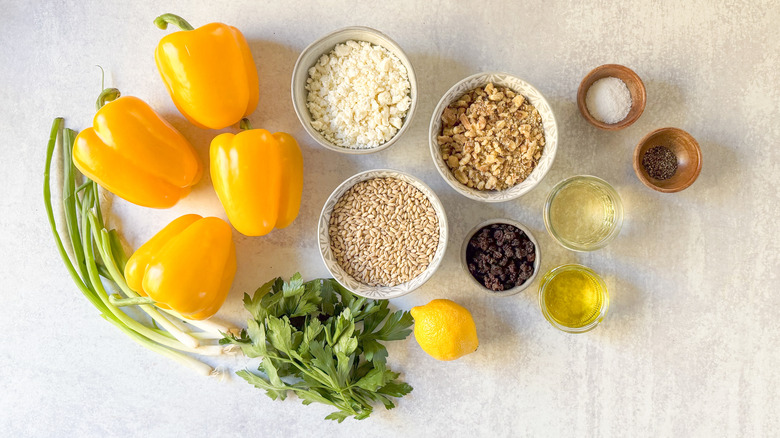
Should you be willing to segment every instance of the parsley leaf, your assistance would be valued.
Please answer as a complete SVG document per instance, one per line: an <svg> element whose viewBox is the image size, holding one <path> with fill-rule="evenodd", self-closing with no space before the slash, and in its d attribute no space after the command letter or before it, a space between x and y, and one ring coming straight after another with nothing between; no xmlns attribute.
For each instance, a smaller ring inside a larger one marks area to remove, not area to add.
<svg viewBox="0 0 780 438"><path fill-rule="evenodd" d="M400 375L386 368L387 350L381 342L404 339L411 333L412 317L407 311L390 312L387 301L376 301L357 296L332 279L320 279L304 282L300 274L295 274L288 282L278 277L266 283L256 290L253 296L244 295L244 306L251 316L245 329L239 335L227 334L219 343L239 345L247 357L263 357L257 373L244 370L236 373L249 383L262 390L273 400L284 400L291 391L306 405L316 403L331 405L337 409L325 418L342 422L345 418L365 419L373 412L372 402L382 403L387 410L396 406L391 399L401 397L411 392L413 387L397 379Z"/></svg>
<svg viewBox="0 0 780 438"><path fill-rule="evenodd" d="M370 334L366 334L366 337L384 341L399 340L405 339L412 331L410 327L413 323L413 318L409 312L402 311L398 311L390 315L390 316L382 327L377 331Z"/></svg>
<svg viewBox="0 0 780 438"><path fill-rule="evenodd" d="M382 364L386 363L386 359L388 354L387 350L382 344L377 341L373 339L364 339L362 344L363 348L363 352L365 356L366 360L374 362L376 364L382 363Z"/></svg>
<svg viewBox="0 0 780 438"><path fill-rule="evenodd" d="M302 277L300 273L296 273L289 282L285 282L282 288L284 298L287 298L299 295L304 292L303 281Z"/></svg>

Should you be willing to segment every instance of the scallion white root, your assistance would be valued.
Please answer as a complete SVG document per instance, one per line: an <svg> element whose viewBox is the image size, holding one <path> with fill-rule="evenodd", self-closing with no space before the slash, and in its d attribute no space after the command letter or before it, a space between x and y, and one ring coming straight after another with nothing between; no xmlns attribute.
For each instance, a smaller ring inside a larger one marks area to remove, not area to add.
<svg viewBox="0 0 780 438"><path fill-rule="evenodd" d="M168 309L161 309L162 311L182 320L183 321L191 325L204 331L216 334L228 333L239 329L233 325L220 320L214 316L204 320L192 320L186 318L175 311Z"/></svg>

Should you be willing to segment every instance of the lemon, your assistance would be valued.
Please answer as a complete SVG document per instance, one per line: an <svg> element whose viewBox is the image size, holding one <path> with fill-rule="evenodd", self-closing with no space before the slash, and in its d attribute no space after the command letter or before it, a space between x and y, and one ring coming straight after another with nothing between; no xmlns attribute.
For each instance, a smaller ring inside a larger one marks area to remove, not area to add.
<svg viewBox="0 0 780 438"><path fill-rule="evenodd" d="M454 360L475 351L478 346L478 341L475 324L471 314L467 309L448 299L436 299L423 306L413 307L410 312L415 321L414 334L417 341L423 350L435 359L445 361Z"/></svg>

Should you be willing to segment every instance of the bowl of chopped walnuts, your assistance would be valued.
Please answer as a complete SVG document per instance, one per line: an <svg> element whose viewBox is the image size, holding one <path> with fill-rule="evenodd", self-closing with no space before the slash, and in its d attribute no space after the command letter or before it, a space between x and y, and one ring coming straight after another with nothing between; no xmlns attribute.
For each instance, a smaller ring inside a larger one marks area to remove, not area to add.
<svg viewBox="0 0 780 438"><path fill-rule="evenodd" d="M488 72L473 75L458 82L445 93L433 113L429 129L429 142L432 159L438 171L448 184L466 197L483 202L504 202L520 197L536 186L544 177L554 161L558 140L557 125L550 105L538 90L523 80L504 73Z"/></svg>
<svg viewBox="0 0 780 438"><path fill-rule="evenodd" d="M349 178L336 188L325 203L318 221L318 244L321 256L332 277L342 285L360 296L376 299L391 299L410 293L430 279L441 263L447 246L448 226L444 207L434 192L418 178L400 171L385 169L377 169L359 173Z"/></svg>
<svg viewBox="0 0 780 438"><path fill-rule="evenodd" d="M366 154L386 149L396 142L407 129L413 116L417 101L417 84L414 70L408 58L399 45L386 35L372 28L355 26L337 30L313 42L300 54L293 71L291 83L293 106L298 118L306 131L319 144L328 149L347 154Z"/></svg>

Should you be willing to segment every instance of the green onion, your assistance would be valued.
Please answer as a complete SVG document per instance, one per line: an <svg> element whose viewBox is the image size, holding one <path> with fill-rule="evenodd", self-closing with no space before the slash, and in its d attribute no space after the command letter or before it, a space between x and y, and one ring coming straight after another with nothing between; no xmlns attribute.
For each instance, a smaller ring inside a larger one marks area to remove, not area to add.
<svg viewBox="0 0 780 438"><path fill-rule="evenodd" d="M73 164L72 151L77 133L64 127L64 118L56 118L53 123L47 149L43 190L45 206L49 222L58 250L67 270L77 287L99 312L101 316L146 348L177 361L204 375L216 374L211 366L185 353L204 355L221 355L231 351L219 345L201 343L215 341L232 329L216 321L190 321L171 311L166 311L167 316L127 286L123 273L127 258L118 232L105 229L99 198L99 188L97 184L80 174ZM51 192L51 172L53 159L58 140L61 146L63 163L62 180L62 212L65 218L64 232L59 232L54 216ZM133 318L118 306L137 306L152 320L153 326ZM205 332L190 332L186 325L199 328Z"/></svg>

